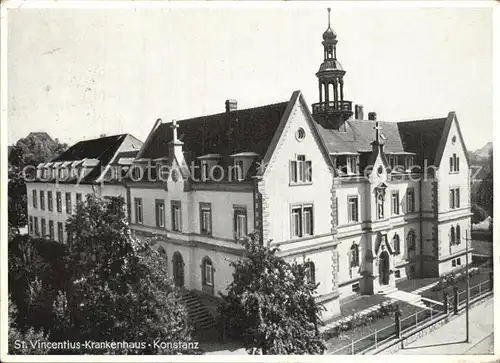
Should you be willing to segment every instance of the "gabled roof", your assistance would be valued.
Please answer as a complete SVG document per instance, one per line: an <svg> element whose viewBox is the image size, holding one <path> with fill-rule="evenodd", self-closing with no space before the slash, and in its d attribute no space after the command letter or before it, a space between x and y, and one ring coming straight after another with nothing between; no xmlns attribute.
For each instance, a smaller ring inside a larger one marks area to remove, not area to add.
<svg viewBox="0 0 500 363"><path fill-rule="evenodd" d="M447 138L447 133L445 129L447 118L439 118L435 119L408 121L389 122L385 121L379 121L380 131L384 139L384 153L389 154L395 154L416 153L416 164L422 164L424 159L427 159L429 165L433 165L436 161L439 165L439 158L436 157L442 137ZM365 153L372 151L372 143L375 137L374 127L376 121L358 120L348 120L346 123L346 131L326 129L317 122L317 127L329 153L333 155L340 154Z"/></svg>
<svg viewBox="0 0 500 363"><path fill-rule="evenodd" d="M180 140L184 143L183 148L188 163L197 157L208 154L220 154L224 157L242 152L254 152L263 157L269 146L287 106L288 102L282 102L258 107L227 112L177 121L178 127L177 132ZM140 158L153 159L168 156L168 143L173 137L173 131L170 123L162 123L153 131L140 154Z"/></svg>
<svg viewBox="0 0 500 363"><path fill-rule="evenodd" d="M439 160L436 159L437 150L444 133L444 130L447 118L436 118L438 119L433 119L398 122L397 124L403 145L406 151L415 152L416 164L423 165L424 160L427 159L428 165L439 165Z"/></svg>

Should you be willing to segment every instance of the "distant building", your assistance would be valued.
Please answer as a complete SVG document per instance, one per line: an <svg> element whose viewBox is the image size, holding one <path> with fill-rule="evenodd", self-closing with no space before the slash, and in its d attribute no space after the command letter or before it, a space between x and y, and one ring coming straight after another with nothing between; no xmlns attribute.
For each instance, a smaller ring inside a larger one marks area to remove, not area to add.
<svg viewBox="0 0 500 363"><path fill-rule="evenodd" d="M123 184L116 181L103 182L112 165L120 163L123 158L134 156L141 148L142 142L128 133L96 139L83 141L77 143L49 162L39 164L37 168L36 180L27 183L28 217L28 228L29 234L39 237L45 236L64 243L67 239L64 225L68 217L72 214L77 203L83 200L87 194L94 193L104 196L121 196L126 199L126 190Z"/></svg>

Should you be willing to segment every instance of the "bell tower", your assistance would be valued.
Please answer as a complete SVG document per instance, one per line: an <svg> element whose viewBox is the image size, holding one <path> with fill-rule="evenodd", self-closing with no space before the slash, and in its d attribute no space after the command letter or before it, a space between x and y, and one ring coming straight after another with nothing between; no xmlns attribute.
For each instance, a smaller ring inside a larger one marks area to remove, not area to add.
<svg viewBox="0 0 500 363"><path fill-rule="evenodd" d="M345 128L344 122L352 116L352 102L344 100L344 82L343 78L346 72L342 67L337 59L337 53L336 46L338 41L337 35L330 26L330 8L328 8L328 28L323 34L324 59L316 75L318 79L319 95L319 102L312 105L313 116L323 127L337 129L341 130Z"/></svg>

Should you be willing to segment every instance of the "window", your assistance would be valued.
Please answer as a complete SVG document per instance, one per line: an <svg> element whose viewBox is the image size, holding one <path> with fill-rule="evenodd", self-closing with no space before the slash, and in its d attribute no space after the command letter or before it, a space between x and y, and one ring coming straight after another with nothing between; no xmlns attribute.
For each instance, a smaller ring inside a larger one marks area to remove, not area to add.
<svg viewBox="0 0 500 363"><path fill-rule="evenodd" d="M416 247L416 236L414 231L412 229L408 234L408 251L415 251Z"/></svg>
<svg viewBox="0 0 500 363"><path fill-rule="evenodd" d="M352 292L359 292L360 290L360 284L358 283L353 284L351 285L352 289Z"/></svg>
<svg viewBox="0 0 500 363"><path fill-rule="evenodd" d="M171 207L172 215L172 230L175 231L181 231L182 227L181 220L181 203L178 201L172 201Z"/></svg>
<svg viewBox="0 0 500 363"><path fill-rule="evenodd" d="M246 236L247 234L247 215L246 208L244 207L234 207L233 226L234 233L235 239L239 239Z"/></svg>
<svg viewBox="0 0 500 363"><path fill-rule="evenodd" d="M32 190L32 196L33 208L36 209L37 207L37 201L38 199L37 192L36 190Z"/></svg>
<svg viewBox="0 0 500 363"><path fill-rule="evenodd" d="M454 245L455 243L455 230L454 226L451 226L450 233L450 245Z"/></svg>
<svg viewBox="0 0 500 363"><path fill-rule="evenodd" d="M394 252L397 256L398 255L401 253L400 246L400 239L398 234L395 234L393 238L393 246Z"/></svg>
<svg viewBox="0 0 500 363"><path fill-rule="evenodd" d="M30 235L33 235L34 231L34 225L33 218L31 215L29 218L29 224L28 228L29 228L28 230Z"/></svg>
<svg viewBox="0 0 500 363"><path fill-rule="evenodd" d="M135 223L138 224L142 224L143 222L143 215L142 198L134 198L135 210Z"/></svg>
<svg viewBox="0 0 500 363"><path fill-rule="evenodd" d="M389 156L389 158L388 159L391 171L394 172L396 170L397 162L397 157L395 156Z"/></svg>
<svg viewBox="0 0 500 363"><path fill-rule="evenodd" d="M302 128L298 128L298 130L297 130L295 135L298 141L302 141L305 137L305 130Z"/></svg>
<svg viewBox="0 0 500 363"><path fill-rule="evenodd" d="M155 208L156 226L164 229L165 225L165 205L163 200L156 200L155 203Z"/></svg>
<svg viewBox="0 0 500 363"><path fill-rule="evenodd" d="M38 221L38 217L34 217L34 230L35 236L39 236L40 234Z"/></svg>
<svg viewBox="0 0 500 363"><path fill-rule="evenodd" d="M48 203L48 209L49 211L53 211L53 200L52 191L48 191L47 193Z"/></svg>
<svg viewBox="0 0 500 363"><path fill-rule="evenodd" d="M350 266L351 268L360 266L359 265L359 245L358 245L353 242L353 243L350 249Z"/></svg>
<svg viewBox="0 0 500 363"><path fill-rule="evenodd" d="M347 158L347 173L350 174L358 174L357 167L357 156L350 156L348 157Z"/></svg>
<svg viewBox="0 0 500 363"><path fill-rule="evenodd" d="M397 192L392 192L392 214L395 215L399 215L399 192L395 191Z"/></svg>
<svg viewBox="0 0 500 363"><path fill-rule="evenodd" d="M460 191L459 187L455 187L455 188L450 189L450 209L455 209L460 207Z"/></svg>
<svg viewBox="0 0 500 363"><path fill-rule="evenodd" d="M58 242L63 242L64 235L63 234L63 223L61 222L57 222L58 236Z"/></svg>
<svg viewBox="0 0 500 363"><path fill-rule="evenodd" d="M312 183L312 165L311 161L306 160L305 155L297 155L295 160L290 161L290 183L295 184L308 183Z"/></svg>
<svg viewBox="0 0 500 363"><path fill-rule="evenodd" d="M409 188L408 190L407 188L407 213L410 213L415 212L415 193L413 188Z"/></svg>
<svg viewBox="0 0 500 363"><path fill-rule="evenodd" d="M312 205L301 205L297 206L293 206L291 210L291 237L298 237L309 236L314 234L313 218L313 209Z"/></svg>
<svg viewBox="0 0 500 363"><path fill-rule="evenodd" d="M213 265L211 261L208 257L203 258L202 269L202 281L203 285L213 286L213 280L214 270Z"/></svg>
<svg viewBox="0 0 500 363"><path fill-rule="evenodd" d="M45 210L45 195L44 191L40 191L40 208L41 210Z"/></svg>
<svg viewBox="0 0 500 363"><path fill-rule="evenodd" d="M53 220L49 220L49 236L51 240L54 240L55 233L54 232L54 222Z"/></svg>
<svg viewBox="0 0 500 363"><path fill-rule="evenodd" d="M309 261L305 263L305 271L306 283L311 284L315 284L315 266L313 262L311 261Z"/></svg>
<svg viewBox="0 0 500 363"><path fill-rule="evenodd" d="M461 258L457 258L456 263L459 267L461 264Z"/></svg>
<svg viewBox="0 0 500 363"><path fill-rule="evenodd" d="M42 237L46 237L46 220L43 218L41 218L41 233Z"/></svg>
<svg viewBox="0 0 500 363"><path fill-rule="evenodd" d="M456 261L454 258L452 261L452 267L456 267Z"/></svg>
<svg viewBox="0 0 500 363"><path fill-rule="evenodd" d="M202 181L204 181L208 180L209 176L209 165L207 161L202 161L201 163Z"/></svg>
<svg viewBox="0 0 500 363"><path fill-rule="evenodd" d="M66 213L71 214L72 212L72 205L71 194L70 192L66 192L65 195L66 209Z"/></svg>
<svg viewBox="0 0 500 363"><path fill-rule="evenodd" d="M395 278L399 278L401 277L401 273L400 269L396 269L395 272Z"/></svg>
<svg viewBox="0 0 500 363"><path fill-rule="evenodd" d="M454 153L450 158L450 173L455 173L459 172L459 157Z"/></svg>
<svg viewBox="0 0 500 363"><path fill-rule="evenodd" d="M456 244L460 244L461 242L461 232L460 227L458 224L456 227Z"/></svg>
<svg viewBox="0 0 500 363"><path fill-rule="evenodd" d="M62 196L60 191L56 192L56 199L57 211L58 213L62 213Z"/></svg>
<svg viewBox="0 0 500 363"><path fill-rule="evenodd" d="M348 222L358 222L359 218L358 213L358 196L349 196L348 199Z"/></svg>
<svg viewBox="0 0 500 363"><path fill-rule="evenodd" d="M244 172L244 165L243 160L234 160L233 173L233 180L236 180L240 181L244 179L243 170Z"/></svg>
<svg viewBox="0 0 500 363"><path fill-rule="evenodd" d="M209 203L200 203L200 233L204 235L211 235L212 233L212 225L211 204Z"/></svg>
<svg viewBox="0 0 500 363"><path fill-rule="evenodd" d="M80 193L76 193L76 202L77 204L82 202L82 194Z"/></svg>

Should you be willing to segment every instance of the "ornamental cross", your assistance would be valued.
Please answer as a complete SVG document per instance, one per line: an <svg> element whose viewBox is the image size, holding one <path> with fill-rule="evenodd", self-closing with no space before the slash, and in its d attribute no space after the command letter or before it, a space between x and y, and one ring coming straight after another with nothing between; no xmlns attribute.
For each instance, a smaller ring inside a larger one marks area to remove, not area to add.
<svg viewBox="0 0 500 363"><path fill-rule="evenodd" d="M177 129L179 126L176 121L175 118L173 121L172 119L172 123L171 126L173 130L173 140L176 141L177 141Z"/></svg>
<svg viewBox="0 0 500 363"><path fill-rule="evenodd" d="M380 128L379 123L377 120L376 123L375 127L372 128L375 130L375 136L376 142L378 145L379 141L379 139L380 133L379 135L379 130L381 130L381 126Z"/></svg>

